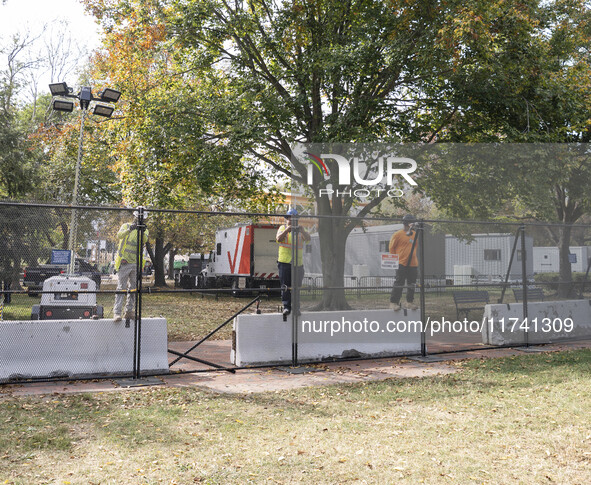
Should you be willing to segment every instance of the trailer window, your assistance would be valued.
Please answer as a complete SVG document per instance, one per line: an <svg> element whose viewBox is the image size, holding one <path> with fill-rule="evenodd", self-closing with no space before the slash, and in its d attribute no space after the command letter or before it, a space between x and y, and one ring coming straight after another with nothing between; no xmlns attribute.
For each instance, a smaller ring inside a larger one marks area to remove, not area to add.
<svg viewBox="0 0 591 485"><path fill-rule="evenodd" d="M217 255L221 255L222 253L222 245L221 243L217 243L216 247L216 251Z"/></svg>
<svg viewBox="0 0 591 485"><path fill-rule="evenodd" d="M484 252L484 260L487 261L500 261L501 259L501 250L499 249L485 249Z"/></svg>

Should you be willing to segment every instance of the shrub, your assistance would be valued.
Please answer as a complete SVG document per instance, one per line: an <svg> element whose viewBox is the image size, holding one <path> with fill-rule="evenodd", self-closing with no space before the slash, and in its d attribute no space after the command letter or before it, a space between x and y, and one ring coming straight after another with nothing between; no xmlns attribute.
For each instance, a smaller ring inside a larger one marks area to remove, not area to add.
<svg viewBox="0 0 591 485"><path fill-rule="evenodd" d="M558 291L559 284L560 280L559 274L555 272L550 273L540 273L534 275L534 281L545 289L554 291ZM578 289L585 279L585 273L581 272L573 272L572 275L573 281Z"/></svg>

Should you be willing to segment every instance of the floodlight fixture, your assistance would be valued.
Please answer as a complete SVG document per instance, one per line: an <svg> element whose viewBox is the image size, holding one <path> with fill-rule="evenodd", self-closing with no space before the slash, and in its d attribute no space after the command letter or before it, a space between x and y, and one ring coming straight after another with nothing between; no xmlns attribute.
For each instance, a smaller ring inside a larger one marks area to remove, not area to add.
<svg viewBox="0 0 591 485"><path fill-rule="evenodd" d="M69 94L69 89L67 85L67 83L63 82L59 83L55 83L49 84L50 91L53 97L54 96L65 96Z"/></svg>
<svg viewBox="0 0 591 485"><path fill-rule="evenodd" d="M112 113L114 112L114 108L110 106L96 103L92 111L94 113L93 114L106 117L108 118L111 117Z"/></svg>
<svg viewBox="0 0 591 485"><path fill-rule="evenodd" d="M80 134L78 146L78 155L76 165L72 203L75 208L78 204L78 190L81 167L83 144L84 125L89 111L97 115L110 118L115 108L107 104L103 104L96 102L116 103L119 99L121 92L112 89L106 88L100 92L98 97L93 96L91 87L81 87L79 93L74 95L71 87L70 89L64 81L60 83L53 83L49 85L50 90L53 97L52 104L53 109L57 111L72 112L74 108L74 99L79 100L81 111ZM74 263L76 259L73 254L76 246L77 228L77 210L73 207L71 215L70 232L68 246L72 254L69 272L74 273Z"/></svg>
<svg viewBox="0 0 591 485"><path fill-rule="evenodd" d="M58 111L68 112L72 112L74 108L74 103L73 101L58 99L54 99L52 104L53 108L53 110Z"/></svg>
<svg viewBox="0 0 591 485"><path fill-rule="evenodd" d="M78 96L78 97L80 101L80 105L81 109L86 110L89 108L89 105L93 98L92 92L90 87L82 87Z"/></svg>
<svg viewBox="0 0 591 485"><path fill-rule="evenodd" d="M106 88L99 92L99 98L103 101L111 103L116 103L119 99L121 95L121 92L114 89L108 88Z"/></svg>

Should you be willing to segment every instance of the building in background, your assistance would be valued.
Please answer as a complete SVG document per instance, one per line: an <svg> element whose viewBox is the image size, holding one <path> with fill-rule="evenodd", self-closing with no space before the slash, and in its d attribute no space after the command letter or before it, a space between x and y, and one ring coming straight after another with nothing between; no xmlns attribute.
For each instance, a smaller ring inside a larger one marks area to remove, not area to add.
<svg viewBox="0 0 591 485"><path fill-rule="evenodd" d="M533 247L533 269L535 273L548 273L559 272L559 251L558 247ZM591 247L587 246L571 246L569 249L569 258L571 265L572 272L586 272L591 258Z"/></svg>
<svg viewBox="0 0 591 485"><path fill-rule="evenodd" d="M471 240L460 239L451 235L446 235L445 250L445 272L448 278L453 278L453 285L464 284L471 284L476 281L484 283L502 281L507 273L512 252L517 235L506 233L489 233L487 234L473 234ZM510 280L520 280L522 276L522 260L521 241L517 241L516 251L509 274ZM526 275L533 275L533 258L526 258ZM526 236L526 252L532 255L533 247L533 238Z"/></svg>

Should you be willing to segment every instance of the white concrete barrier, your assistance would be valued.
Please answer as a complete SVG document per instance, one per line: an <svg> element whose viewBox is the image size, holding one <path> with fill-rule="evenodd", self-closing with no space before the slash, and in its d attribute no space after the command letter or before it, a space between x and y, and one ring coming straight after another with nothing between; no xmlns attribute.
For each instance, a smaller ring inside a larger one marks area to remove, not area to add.
<svg viewBox="0 0 591 485"><path fill-rule="evenodd" d="M532 302L528 303L528 322L523 321L523 303L497 304L490 304L485 306L484 323L482 330L482 339L484 344L493 345L518 345L527 343L532 344L545 344L567 339L580 339L591 338L591 300L566 300L562 301L554 301Z"/></svg>
<svg viewBox="0 0 591 485"><path fill-rule="evenodd" d="M303 312L298 319L297 341L298 362L313 362L336 358L359 357L378 357L416 354L420 352L421 337L420 332L419 311L366 310L317 312ZM239 315L234 321L234 335L231 361L237 365L290 364L292 360L292 319L291 314L285 323L280 313L255 315Z"/></svg>
<svg viewBox="0 0 591 485"><path fill-rule="evenodd" d="M62 376L71 376L131 374L133 370L134 322L126 329L124 320L116 323L109 319L98 320L60 320L4 321L0 322L0 382L16 378L36 378ZM167 335L167 324L164 318L142 318L140 368L142 372L157 373L168 373Z"/></svg>

